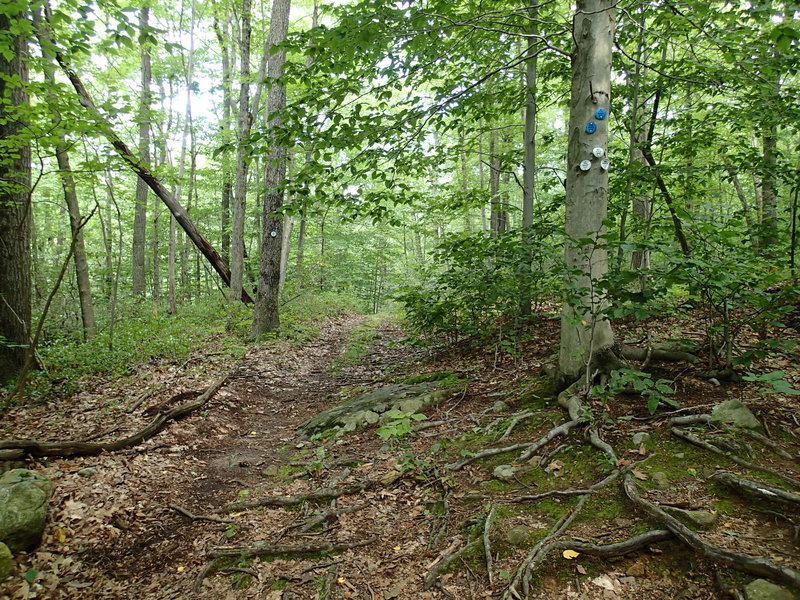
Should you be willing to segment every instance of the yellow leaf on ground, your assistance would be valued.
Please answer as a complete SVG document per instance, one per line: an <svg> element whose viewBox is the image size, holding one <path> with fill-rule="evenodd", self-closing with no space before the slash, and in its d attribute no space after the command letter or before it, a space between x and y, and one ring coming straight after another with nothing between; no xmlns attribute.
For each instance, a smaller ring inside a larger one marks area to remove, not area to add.
<svg viewBox="0 0 800 600"><path fill-rule="evenodd" d="M562 556L566 559L571 560L578 557L580 554L577 552L573 550L568 549L568 550L563 551Z"/></svg>
<svg viewBox="0 0 800 600"><path fill-rule="evenodd" d="M56 530L56 539L59 543L63 543L65 542L67 538L66 534L62 528L58 527Z"/></svg>

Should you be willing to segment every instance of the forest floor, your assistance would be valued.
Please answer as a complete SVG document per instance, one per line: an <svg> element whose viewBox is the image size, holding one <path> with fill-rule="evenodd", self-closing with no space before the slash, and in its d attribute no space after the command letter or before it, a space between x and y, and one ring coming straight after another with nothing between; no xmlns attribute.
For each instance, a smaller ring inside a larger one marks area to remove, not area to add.
<svg viewBox="0 0 800 600"><path fill-rule="evenodd" d="M651 505L702 511L711 522L691 529L705 547L756 558L790 574L800 570L800 514L798 506L775 507L733 491L716 478L723 472L796 493L800 486L798 396L764 392L759 382L717 383L698 377L686 363L650 367L656 377L674 380L680 409L662 408L651 417L640 395L587 400L600 436L616 452L617 461L587 441L584 422L558 435L521 459L519 453L570 419L549 395L544 369L558 341L558 321L543 319L515 356L453 348L436 356L398 343L403 333L388 319L343 316L327 321L317 338L303 345L275 342L252 349L235 365L210 342L183 364L148 364L122 379L94 381L69 400L11 408L0 425L0 438L98 441L120 438L142 429L155 416L193 399L222 375L228 378L204 405L138 446L90 457L28 459L25 466L48 475L57 486L43 542L34 553L18 556L17 572L0 587L0 597L16 599L339 599L390 600L506 598L520 565L531 567L529 598L655 600L734 598L753 576L732 569L735 561L713 560L675 538L666 523L632 502L624 490L631 486ZM321 410L359 394L421 373L456 381L451 399L427 410L416 431L383 439L371 428L337 438L306 440L296 434L298 425ZM764 436L758 440L700 422L682 430L724 449L718 455L676 436L674 417L708 413L714 404L733 398L742 400L760 420ZM787 383L800 387L797 356L785 355L763 369L784 371ZM595 549L633 538L642 542L619 556L590 556ZM513 450L466 463L487 447ZM247 501L266 498L265 507L246 508ZM641 332L620 327L619 336L637 337ZM498 479L496 467L511 466L510 474ZM636 537L654 530L663 532L650 538ZM303 496L323 490L316 500Z"/></svg>

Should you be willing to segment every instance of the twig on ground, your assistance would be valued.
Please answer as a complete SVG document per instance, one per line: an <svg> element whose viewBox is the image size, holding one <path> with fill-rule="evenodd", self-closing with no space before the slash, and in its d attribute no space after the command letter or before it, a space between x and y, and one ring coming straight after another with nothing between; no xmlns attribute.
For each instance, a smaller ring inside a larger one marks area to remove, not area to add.
<svg viewBox="0 0 800 600"><path fill-rule="evenodd" d="M536 415L537 413L532 411L528 411L519 414L514 417L511 421L503 434L498 438L498 442L509 437L513 431L516 426L521 422L526 419Z"/></svg>
<svg viewBox="0 0 800 600"><path fill-rule="evenodd" d="M800 572L790 567L779 565L767 559L737 554L711 545L706 542L697 534L657 506L639 495L635 482L630 475L626 475L623 486L626 494L633 503L646 514L668 528L679 540L713 560L726 564L740 571L767 578L792 586L796 588L800 587Z"/></svg>
<svg viewBox="0 0 800 600"><path fill-rule="evenodd" d="M298 527L298 533L304 533L312 529L318 525L333 517L337 517L340 515L355 512L367 507L365 504L355 506L328 510L313 516L306 520L304 524L292 527Z"/></svg>
<svg viewBox="0 0 800 600"><path fill-rule="evenodd" d="M474 548L482 543L482 538L477 538L464 545L464 539L459 537L446 549L442 551L435 561L429 566L429 570L424 579L423 589L428 590L435 586L438 582L438 578L441 572L445 570L452 562L468 551Z"/></svg>

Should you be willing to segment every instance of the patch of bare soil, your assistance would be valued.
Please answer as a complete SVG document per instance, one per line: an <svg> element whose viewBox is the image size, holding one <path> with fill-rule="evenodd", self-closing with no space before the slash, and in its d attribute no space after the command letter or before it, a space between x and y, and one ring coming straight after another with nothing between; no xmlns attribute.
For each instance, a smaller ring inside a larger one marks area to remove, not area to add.
<svg viewBox="0 0 800 600"><path fill-rule="evenodd" d="M731 557L767 561L768 578L800 570L797 507L736 491L720 473L797 495L800 478L796 396L762 393L758 383L710 383L688 364L653 365L676 383L679 410L664 406L651 416L640 395L621 395L617 400L583 399L595 420L559 429L570 418L549 396L543 370L557 342L557 322L543 319L515 356L450 349L421 363L419 354L395 343L401 334L392 324L382 325L368 355L353 367L329 368L359 318L348 317L328 322L318 340L299 348L281 344L251 351L206 406L137 447L93 458L41 459L28 464L52 478L58 487L44 541L35 553L21 559L7 597L61 599L343 599L391 600L499 598L665 600L733 597L751 579ZM176 366L142 374L142 387L156 390L131 414L124 411L134 403L111 385L79 394L69 405L14 410L0 432L3 438L73 439L123 436L142 427L155 409L181 393L199 392L230 366L208 362L191 373ZM426 411L427 420L410 422L417 432L381 439L372 428L340 438L302 440L295 435L297 425L321 410L401 375L455 372L463 381L454 399ZM714 404L730 398L742 399L762 422L762 439L700 420L684 424L671 419L708 413ZM672 516L674 508L701 512L710 520L703 527ZM722 450L717 453L677 435L676 430ZM798 387L798 371L782 363L788 381Z"/></svg>

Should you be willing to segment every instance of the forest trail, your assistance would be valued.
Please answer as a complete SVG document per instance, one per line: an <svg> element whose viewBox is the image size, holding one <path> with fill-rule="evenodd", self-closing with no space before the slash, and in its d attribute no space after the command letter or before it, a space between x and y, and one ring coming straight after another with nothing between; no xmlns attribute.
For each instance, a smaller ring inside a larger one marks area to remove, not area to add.
<svg viewBox="0 0 800 600"><path fill-rule="evenodd" d="M417 600L506 598L513 575L530 559L534 576L529 599L701 600L731 597L723 586L747 581L674 539L660 516L647 515L646 505L694 511L709 519L695 539L739 556L764 557L791 575L800 567L798 524L789 511L759 509L761 504L728 492L717 476L757 479L759 471L706 451L680 437L688 435L742 450L751 462L781 475L789 486L800 487L796 396L758 395L757 384L712 384L686 370L663 374L675 379L680 408L650 415L641 396L620 393L611 403L597 397L588 401L596 420L553 435L565 422L565 412L548 397L544 370L558 333L558 319L542 319L515 354L453 346L440 355L424 354L399 342L402 333L393 322L350 315L329 319L314 338L300 345L278 340L252 349L233 364L210 341L197 356L179 365L150 365L122 380L102 382L64 402L10 410L0 436L61 440L117 438L139 430L154 414L195 397L223 373L229 377L207 404L139 446L95 457L33 460L27 465L52 478L57 488L42 546L19 561L17 584L2 599L101 600L205 600ZM456 382L451 400L426 408L418 432L381 439L371 427L340 437L307 440L297 436L297 425L322 410L385 384L444 376ZM696 420L716 403L739 397L757 412L766 432L785 432L785 440L737 439L736 432ZM590 556L625 539L639 544L623 555ZM590 433L603 439L619 456L615 463L590 442ZM533 457L517 454L546 438ZM688 428L675 427L674 417L693 420ZM569 530L555 533L566 518ZM537 554L550 539L550 552Z"/></svg>

